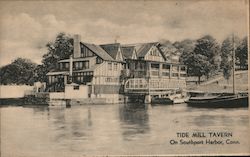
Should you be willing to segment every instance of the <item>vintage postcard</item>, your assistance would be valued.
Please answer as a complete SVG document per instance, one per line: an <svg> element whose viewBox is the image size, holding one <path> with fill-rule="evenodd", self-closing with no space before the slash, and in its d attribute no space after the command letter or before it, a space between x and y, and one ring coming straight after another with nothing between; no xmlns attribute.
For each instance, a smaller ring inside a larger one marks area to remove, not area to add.
<svg viewBox="0 0 250 157"><path fill-rule="evenodd" d="M62 0L46 0L30 1L14 0L8 1L0 0L0 143L1 157L44 157L121 156L217 156L250 155L249 96L248 74L249 34L249 0L106 0L74 0L70 1Z"/></svg>

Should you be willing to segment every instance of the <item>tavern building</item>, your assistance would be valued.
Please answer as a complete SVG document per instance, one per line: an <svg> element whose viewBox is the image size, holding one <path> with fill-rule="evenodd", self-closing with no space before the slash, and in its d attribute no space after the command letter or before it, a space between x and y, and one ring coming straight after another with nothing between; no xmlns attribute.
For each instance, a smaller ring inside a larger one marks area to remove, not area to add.
<svg viewBox="0 0 250 157"><path fill-rule="evenodd" d="M73 54L70 58L58 61L58 68L47 73L48 79L48 89L51 99L73 99L86 102L90 101L94 103L114 103L123 102L125 97L132 95L138 95L149 96L160 95L173 90L186 88L186 67L178 63L178 59L172 58L163 53L158 42L137 44L122 45L118 43L99 45L81 42L80 35L74 35L74 49Z"/></svg>

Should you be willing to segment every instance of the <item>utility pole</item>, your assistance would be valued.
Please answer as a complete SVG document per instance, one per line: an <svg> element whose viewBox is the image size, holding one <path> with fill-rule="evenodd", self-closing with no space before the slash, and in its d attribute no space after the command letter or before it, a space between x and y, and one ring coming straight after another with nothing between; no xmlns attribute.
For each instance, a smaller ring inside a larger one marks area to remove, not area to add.
<svg viewBox="0 0 250 157"><path fill-rule="evenodd" d="M234 33L232 37L233 39L232 38L233 42L232 40L233 44L233 50L232 54L233 66L233 93L236 94L235 87L235 43L234 39L235 41L234 37Z"/></svg>

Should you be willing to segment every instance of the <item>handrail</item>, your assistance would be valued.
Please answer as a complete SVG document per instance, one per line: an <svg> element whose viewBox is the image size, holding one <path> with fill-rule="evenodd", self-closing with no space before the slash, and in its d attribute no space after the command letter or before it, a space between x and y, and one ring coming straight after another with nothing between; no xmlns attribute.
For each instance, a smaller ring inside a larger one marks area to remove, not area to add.
<svg viewBox="0 0 250 157"><path fill-rule="evenodd" d="M168 79L152 78L148 80L144 78L130 78L125 82L124 87L125 90L164 90L177 89L181 88L184 89L186 88L186 84L185 80L177 79L179 80L173 79Z"/></svg>

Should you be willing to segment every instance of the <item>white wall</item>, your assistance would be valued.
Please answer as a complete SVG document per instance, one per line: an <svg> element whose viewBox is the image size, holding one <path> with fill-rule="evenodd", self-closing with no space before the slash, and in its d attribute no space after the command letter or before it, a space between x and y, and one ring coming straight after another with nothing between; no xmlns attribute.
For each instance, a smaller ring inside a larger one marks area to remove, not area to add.
<svg viewBox="0 0 250 157"><path fill-rule="evenodd" d="M122 97L118 94L99 94L98 93L97 98L105 98L106 100L105 99L106 103L119 103L120 102L119 98Z"/></svg>
<svg viewBox="0 0 250 157"><path fill-rule="evenodd" d="M1 85L0 88L0 98L19 98L24 97L25 93L28 92L32 91L34 87L33 86L23 85Z"/></svg>
<svg viewBox="0 0 250 157"><path fill-rule="evenodd" d="M49 95L50 99L64 99L65 95L65 93L63 92L50 92Z"/></svg>
<svg viewBox="0 0 250 157"><path fill-rule="evenodd" d="M76 89L74 89L74 85L66 85L65 88L65 99L77 99L88 98L88 86L86 85L80 85L78 90Z"/></svg>

